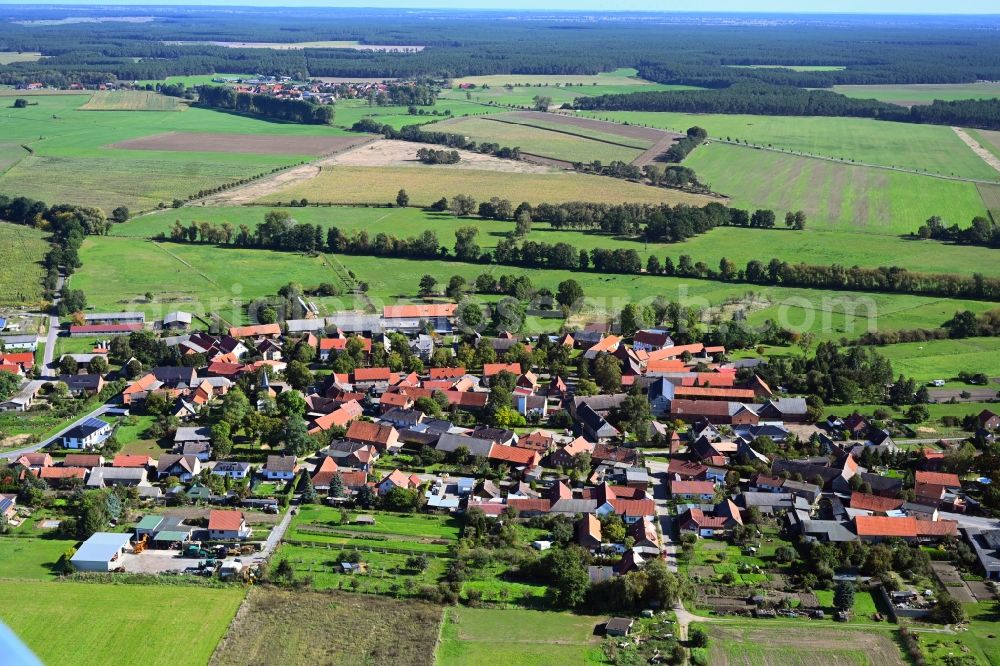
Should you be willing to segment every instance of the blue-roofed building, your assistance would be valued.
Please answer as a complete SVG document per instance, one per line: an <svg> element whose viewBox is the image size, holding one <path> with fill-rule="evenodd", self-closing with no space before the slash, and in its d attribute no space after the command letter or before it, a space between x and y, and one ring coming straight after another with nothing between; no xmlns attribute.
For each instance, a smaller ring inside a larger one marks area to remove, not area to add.
<svg viewBox="0 0 1000 666"><path fill-rule="evenodd" d="M131 537L129 533L117 533L97 532L83 543L71 559L72 564L80 571L110 571L119 567L124 553L130 542Z"/></svg>
<svg viewBox="0 0 1000 666"><path fill-rule="evenodd" d="M66 432L62 437L64 448L83 449L100 447L112 434L112 425L100 419L91 417Z"/></svg>

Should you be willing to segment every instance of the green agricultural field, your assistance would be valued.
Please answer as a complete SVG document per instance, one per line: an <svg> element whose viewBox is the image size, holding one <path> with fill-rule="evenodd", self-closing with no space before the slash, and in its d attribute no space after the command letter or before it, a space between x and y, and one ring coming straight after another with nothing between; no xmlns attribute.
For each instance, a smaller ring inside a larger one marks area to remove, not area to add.
<svg viewBox="0 0 1000 666"><path fill-rule="evenodd" d="M605 664L599 637L595 633L595 628L607 618L525 610L494 610L453 607L446 609L437 655L437 666L455 666L473 663L483 666L538 666L561 663L570 664Z"/></svg>
<svg viewBox="0 0 1000 666"><path fill-rule="evenodd" d="M539 87L562 85L583 86L598 85L637 86L656 85L651 82L638 78L636 70L631 68L622 68L609 72L604 72L593 75L528 75L506 74L464 77L453 81L454 86L459 86L463 84L472 84L478 87L485 85L492 87L502 87L506 85Z"/></svg>
<svg viewBox="0 0 1000 666"><path fill-rule="evenodd" d="M369 513L376 518L376 524L372 526L353 524L350 520L352 514L346 514L347 522L341 523L342 513L338 510L321 506L309 506L302 508L294 520L286 539L291 541L366 549L371 548L405 552L413 551L443 556L448 553L449 546L459 537L461 527L458 522L450 516L428 515L403 515L386 512Z"/></svg>
<svg viewBox="0 0 1000 666"><path fill-rule="evenodd" d="M278 549L274 562L286 560L292 565L297 580L310 579L314 590L348 589L361 593L413 597L419 594L421 586L439 584L446 570L448 560L433 553L428 553L428 566L422 572L406 565L410 554L391 552L382 552L375 546L370 548L352 543L351 548L357 548L361 559L367 569L365 573L345 574L340 571L341 554L347 546L343 544L315 544L307 546L285 542Z"/></svg>
<svg viewBox="0 0 1000 666"><path fill-rule="evenodd" d="M753 65L728 65L728 67L743 69L785 69L800 72L813 72L836 71L841 71L847 68L843 66L819 65L784 65L762 64L757 64Z"/></svg>
<svg viewBox="0 0 1000 666"><path fill-rule="evenodd" d="M795 623L750 621L727 621L707 623L700 625L709 635L709 662L714 666L727 666L739 664L780 664L784 666L807 666L821 663L825 666L903 666L906 662L890 630L873 630L863 631L844 627L818 626L800 621Z"/></svg>
<svg viewBox="0 0 1000 666"><path fill-rule="evenodd" d="M72 540L24 537L0 537L0 578L9 579L50 579L57 574L56 567L61 557L68 549L76 546L79 542Z"/></svg>
<svg viewBox="0 0 1000 666"><path fill-rule="evenodd" d="M425 114L409 115L407 106L370 106L366 100L339 100L336 106L334 123L338 126L348 129L363 118L370 118L382 125L390 125L397 129L407 125L433 123L455 117L484 115L495 111L482 104L457 97L453 99L439 98L433 107L416 107Z"/></svg>
<svg viewBox="0 0 1000 666"><path fill-rule="evenodd" d="M702 205L714 200L708 197L670 189L652 187L623 180L570 172L545 174L500 172L455 168L442 169L411 167L360 167L334 166L325 168L320 175L262 198L258 203L272 204L305 198L311 202L344 204L373 203L381 204L394 201L399 189L406 189L412 206L428 206L442 197L450 198L460 194L470 195L479 202L495 196L520 202L525 200L534 204L543 202L556 203L571 201L659 203Z"/></svg>
<svg viewBox="0 0 1000 666"><path fill-rule="evenodd" d="M764 207L776 210L780 215L789 210L803 210L809 215L809 228L842 229L893 235L913 233L931 216L936 215L966 227L974 216L986 214L986 207L975 184L877 168L864 167L720 143L712 143L695 150L684 162L717 192L730 198L733 205L747 208Z"/></svg>
<svg viewBox="0 0 1000 666"><path fill-rule="evenodd" d="M187 109L188 105L181 102L179 98L162 95L155 92L126 90L124 91L110 91L96 92L89 101L77 110L84 111L181 111Z"/></svg>
<svg viewBox="0 0 1000 666"><path fill-rule="evenodd" d="M1000 84L992 83L975 83L971 84L910 84L888 85L848 85L834 86L833 91L848 97L864 99L874 99L906 106L929 104L936 100L949 101L971 99L992 99L1000 97Z"/></svg>
<svg viewBox="0 0 1000 666"><path fill-rule="evenodd" d="M0 263L4 268L0 273L0 305L34 304L42 300L44 271L40 263L49 247L43 232L33 228L0 222Z"/></svg>
<svg viewBox="0 0 1000 666"><path fill-rule="evenodd" d="M970 130L966 131L976 139L978 143L989 151L1000 159L1000 131L980 130Z"/></svg>
<svg viewBox="0 0 1000 666"><path fill-rule="evenodd" d="M616 143L608 143L527 125L481 118L468 118L451 122L436 129L467 137L480 143L491 142L508 147L519 147L525 152L546 157L574 162L588 162L599 160L605 163L616 161L629 162L639 156L648 144L641 149L618 144L635 144L636 140L622 137L610 137Z"/></svg>
<svg viewBox="0 0 1000 666"><path fill-rule="evenodd" d="M655 140L626 136L621 134L577 127L557 120L540 119L535 117L525 118L515 114L504 114L504 115L492 117L490 121L501 121L534 128L553 131L564 134L573 134L585 139L590 139L622 145L643 150L650 148L654 144Z"/></svg>
<svg viewBox="0 0 1000 666"><path fill-rule="evenodd" d="M946 379L956 376L959 371L982 372L991 377L1000 376L1000 338L970 338L957 340L934 340L922 342L895 344L877 348L879 353L891 360L895 372L904 374L922 382L927 382L937 379Z"/></svg>
<svg viewBox="0 0 1000 666"><path fill-rule="evenodd" d="M278 123L205 109L193 108L183 113L144 113L132 111L106 111L99 114L76 112L90 97L76 95L37 96L38 105L20 109L6 109L0 116L0 133L6 145L30 144L35 154L23 158L0 177L0 189L7 193L28 195L51 204L65 202L100 206L107 212L119 205L126 205L134 212L211 188L310 159L307 155L269 155L117 149L110 146L121 141L171 132L189 132L291 136L344 135L343 130L327 127ZM0 152L0 164L10 153L11 149Z"/></svg>
<svg viewBox="0 0 1000 666"><path fill-rule="evenodd" d="M933 666L945 666L952 663L954 655L961 655L967 660L965 663L989 666L1000 664L1000 645L996 638L999 619L995 602L984 602L976 604L962 604L969 619L966 630L958 634L943 634L928 632L916 632L927 663Z"/></svg>
<svg viewBox="0 0 1000 666"><path fill-rule="evenodd" d="M989 211L995 224L1000 218L1000 186L996 185L977 184L977 188L982 199L985 205Z"/></svg>
<svg viewBox="0 0 1000 666"><path fill-rule="evenodd" d="M103 663L147 665L178 663L178 646L183 645L183 662L206 664L235 614L245 592L239 588L216 589L193 586L154 586L64 582L22 582L0 582L0 617L45 663L85 665Z"/></svg>
<svg viewBox="0 0 1000 666"><path fill-rule="evenodd" d="M40 60L42 56L41 53L34 52L0 51L0 65L7 65L18 62L34 62Z"/></svg>
<svg viewBox="0 0 1000 666"><path fill-rule="evenodd" d="M136 82L140 85L147 85L154 86L158 83L176 84L181 83L188 87L205 84L209 84L222 85L212 80L217 78L230 79L241 79L252 78L252 74L224 73L216 73L213 74L173 76L169 76L162 80L145 80Z"/></svg>
<svg viewBox="0 0 1000 666"><path fill-rule="evenodd" d="M439 99L467 100L484 104L517 107L535 108L535 96L550 97L551 105L557 107L565 103L572 103L577 97L659 91L692 90L700 89L693 86L656 84L645 82L638 84L630 79L627 83L610 84L594 82L587 84L582 83L573 85L545 83L510 85L496 85L486 88L463 89L456 87L442 92Z"/></svg>
<svg viewBox="0 0 1000 666"><path fill-rule="evenodd" d="M860 118L665 113L592 111L580 113L590 117L662 128L682 132L695 125L705 128L711 136L832 158L967 178L994 181L1000 180L1000 176L962 142L950 127L891 122Z"/></svg>
<svg viewBox="0 0 1000 666"><path fill-rule="evenodd" d="M245 608L229 629L209 663L215 666L253 664L282 664L295 665L334 663L343 666L366 666L370 664L396 664L403 666L431 666L442 613L441 607L422 602L403 601L345 593L316 593L275 589L254 588L249 593ZM350 628L346 631L334 631L334 627Z"/></svg>

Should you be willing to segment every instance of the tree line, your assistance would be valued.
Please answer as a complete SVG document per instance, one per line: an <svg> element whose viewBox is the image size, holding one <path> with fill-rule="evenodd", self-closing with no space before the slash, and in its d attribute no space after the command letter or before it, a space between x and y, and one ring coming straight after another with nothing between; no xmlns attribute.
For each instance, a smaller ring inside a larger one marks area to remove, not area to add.
<svg viewBox="0 0 1000 666"><path fill-rule="evenodd" d="M298 99L283 99L267 95L238 92L229 86L201 85L196 87L198 94L198 104L212 108L232 110L243 113L305 124L331 124L334 118L334 109L332 105L321 105Z"/></svg>
<svg viewBox="0 0 1000 666"><path fill-rule="evenodd" d="M461 135L444 132L425 131L421 125L407 125L398 130L390 125L381 125L371 118L364 118L352 125L351 130L357 132L381 134L388 139L440 145L444 145L450 148L482 153L505 159L520 159L520 148L501 147L498 143L472 141Z"/></svg>
<svg viewBox="0 0 1000 666"><path fill-rule="evenodd" d="M937 216L932 216L917 230L917 236L922 239L930 239L960 244L975 245L989 247L1000 247L1000 230L994 222L986 217L980 216L973 218L969 227L963 229L956 224L946 227L942 219Z"/></svg>
<svg viewBox="0 0 1000 666"><path fill-rule="evenodd" d="M741 80L725 88L701 90L639 92L575 98L573 108L591 110L772 115L861 117L900 122L957 125L987 129L1000 129L1000 99L947 101L936 100L930 105L916 105L909 108L873 99L855 99L828 90L806 89Z"/></svg>
<svg viewBox="0 0 1000 666"><path fill-rule="evenodd" d="M440 164L457 164L460 160L460 154L455 150L448 151L425 148L420 148L416 154L417 159L422 163L431 165Z"/></svg>

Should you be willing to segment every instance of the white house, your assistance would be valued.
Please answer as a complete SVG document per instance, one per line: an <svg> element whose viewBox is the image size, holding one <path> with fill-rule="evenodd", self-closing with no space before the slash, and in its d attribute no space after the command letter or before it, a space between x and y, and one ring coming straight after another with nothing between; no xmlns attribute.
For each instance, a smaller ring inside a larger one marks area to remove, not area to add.
<svg viewBox="0 0 1000 666"><path fill-rule="evenodd" d="M62 439L65 448L75 449L96 448L101 446L110 436L112 432L112 425L100 419L91 417L63 434Z"/></svg>
<svg viewBox="0 0 1000 666"><path fill-rule="evenodd" d="M244 462L234 462L226 461L217 463L212 470L213 474L238 480L246 478L250 472L251 464Z"/></svg>

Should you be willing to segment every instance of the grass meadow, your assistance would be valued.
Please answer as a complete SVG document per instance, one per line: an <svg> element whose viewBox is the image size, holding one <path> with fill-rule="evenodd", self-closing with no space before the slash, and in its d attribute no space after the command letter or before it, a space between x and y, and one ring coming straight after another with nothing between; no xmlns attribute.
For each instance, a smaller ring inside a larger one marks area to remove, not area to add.
<svg viewBox="0 0 1000 666"><path fill-rule="evenodd" d="M474 663L484 666L538 666L561 663L572 664L605 664L600 639L594 630L607 618L525 610L499 610L453 607L446 609L437 655L437 666L455 666Z"/></svg>
<svg viewBox="0 0 1000 666"><path fill-rule="evenodd" d="M825 626L820 627L800 621L785 622L778 620L774 622L742 621L736 620L700 624L710 637L708 652L709 662L715 666L734 666L738 664L751 664L793 666L807 666L820 663L826 666L903 666L906 662L890 630L859 630L846 627Z"/></svg>
<svg viewBox="0 0 1000 666"><path fill-rule="evenodd" d="M834 92L853 98L874 99L906 106L929 104L936 100L952 101L970 99L989 99L1000 98L1000 84L992 83L966 83L964 84L912 84L880 85L842 85L833 87Z"/></svg>
<svg viewBox="0 0 1000 666"><path fill-rule="evenodd" d="M7 65L18 62L34 62L40 60L42 56L37 52L0 51L0 65Z"/></svg>
<svg viewBox="0 0 1000 666"><path fill-rule="evenodd" d="M649 81L638 78L635 68L620 68L612 71L599 73L595 75L531 75L505 74L463 77L452 82L455 87L465 84L471 84L480 88L485 85L491 88L503 87L509 85L517 87L578 86L605 85L626 86L632 87L657 85Z"/></svg>
<svg viewBox="0 0 1000 666"><path fill-rule="evenodd" d="M576 98L580 97L655 91L694 90L699 89L693 86L656 84L648 83L642 84L638 81L616 79L614 84L605 83L606 79L598 75L593 82L568 85L553 83L513 84L509 87L503 84L492 85L488 88L461 89L457 87L444 91L439 99L467 100L483 104L510 107L534 108L536 96L550 97L552 106L558 107L565 103L572 103Z"/></svg>
<svg viewBox="0 0 1000 666"><path fill-rule="evenodd" d="M741 115L592 111L580 115L614 121L662 128L681 132L694 125L702 126L712 136L821 156L884 166L892 166L966 178L1000 181L1000 175L967 147L950 127L890 122L864 118Z"/></svg>
<svg viewBox="0 0 1000 666"><path fill-rule="evenodd" d="M263 205L305 198L311 202L346 204L393 202L399 189L406 189L412 206L428 206L442 197L450 198L464 193L480 201L496 196L516 201L559 203L570 201L660 203L703 205L713 200L706 196L662 188L656 188L627 181L579 173L559 173L545 174L494 172L482 170L442 169L407 167L327 167L315 178L283 189L260 200Z"/></svg>
<svg viewBox="0 0 1000 666"><path fill-rule="evenodd" d="M0 148L0 164L7 161L9 154L23 152L19 144L29 145L35 153L23 157L0 176L0 189L40 199L50 204L65 202L98 206L107 212L119 205L128 206L133 212L152 209L175 198L184 198L193 193L311 159L305 155L256 155L207 152L136 151L110 148L116 142L169 132L205 132L290 136L341 135L344 131L336 128L274 122L204 109L192 108L182 113L140 113L133 111L109 111L90 113L77 111L92 98L80 95L51 95L32 98L39 104L22 109L5 109L0 112L0 133L5 143Z"/></svg>
<svg viewBox="0 0 1000 666"><path fill-rule="evenodd" d="M574 162L589 162L599 160L605 163L616 161L629 162L638 157L649 144L645 143L642 147L631 147L637 140L617 136L597 137L603 139L609 139L616 143L609 143L537 127L533 120L531 125L512 120L500 121L483 118L467 118L454 121L436 129L469 138L478 142L495 142L502 146L519 147L525 152L546 157Z"/></svg>
<svg viewBox="0 0 1000 666"><path fill-rule="evenodd" d="M937 340L889 345L878 348L879 353L886 357L892 362L894 371L924 382L928 382L938 378L947 379L956 375L959 371L982 372L991 377L1000 376L1000 338L969 338L956 340Z"/></svg>
<svg viewBox="0 0 1000 666"><path fill-rule="evenodd" d="M417 124L433 123L455 117L482 115L493 112L490 108L480 103L457 98L439 98L434 106L417 108L426 112L426 116L409 114L407 106L370 106L366 100L339 100L336 105L334 124L340 127L347 128L364 118L369 118L383 125L390 125L398 129L403 126Z"/></svg>
<svg viewBox="0 0 1000 666"><path fill-rule="evenodd" d="M46 538L20 537L0 538L0 579L25 579L42 580L51 579L56 573L55 568L60 558L66 550L77 545L78 541Z"/></svg>
<svg viewBox="0 0 1000 666"><path fill-rule="evenodd" d="M803 210L808 214L810 228L853 230L868 234L893 235L913 233L931 216L938 215L949 222L967 226L974 216L986 214L986 207L975 184L883 169L858 166L720 143L712 143L695 150L684 162L717 192L730 198L732 205L747 208L764 207L774 209L780 215L789 210Z"/></svg>
<svg viewBox="0 0 1000 666"><path fill-rule="evenodd" d="M188 105L176 97L172 97L149 91L137 91L125 90L123 91L103 91L94 93L90 100L77 110L84 111L182 111L187 109Z"/></svg>
<svg viewBox="0 0 1000 666"><path fill-rule="evenodd" d="M43 232L29 227L0 222L0 305L35 303L39 302L43 296L42 282L44 271L40 263L49 247Z"/></svg>
<svg viewBox="0 0 1000 666"><path fill-rule="evenodd" d="M344 666L359 666L373 664L396 664L403 666L431 666L442 613L441 607L422 602L402 601L344 593L323 593L262 588L250 589L246 604L223 639L209 663L213 666L253 664L278 664L299 665L333 663Z"/></svg>
<svg viewBox="0 0 1000 666"><path fill-rule="evenodd" d="M84 665L104 663L152 665L156 664L207 663L235 614L244 594L241 588L216 589L193 586L155 586L103 584L99 583L4 581L0 583L0 617L46 664Z"/></svg>

